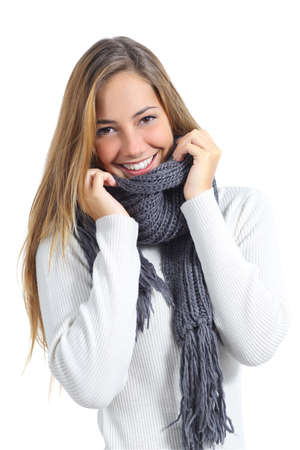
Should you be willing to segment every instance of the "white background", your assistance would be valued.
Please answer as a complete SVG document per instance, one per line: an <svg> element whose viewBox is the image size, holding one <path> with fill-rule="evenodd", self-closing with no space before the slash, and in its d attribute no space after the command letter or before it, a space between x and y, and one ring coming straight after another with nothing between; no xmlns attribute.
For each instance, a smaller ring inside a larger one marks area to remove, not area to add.
<svg viewBox="0 0 300 450"><path fill-rule="evenodd" d="M8 1L1 9L1 185L2 202L1 223L2 276L1 353L1 425L0 448L7 449L28 448L33 449L104 449L104 444L97 427L96 411L80 407L63 390L60 396L57 383L48 403L49 373L46 357L36 344L31 363L23 370L29 347L29 323L25 312L17 266L17 257L26 235L29 211L40 181L47 153L56 124L66 83L76 62L91 45L103 38L123 35L133 38L150 48L162 62L176 88L200 126L206 129L223 152L216 173L217 185L236 185L253 186L264 191L273 202L282 257L282 270L293 323L288 336L270 361L258 367L243 367L244 381L243 403L246 439L249 450L298 449L299 385L298 315L299 311L299 206L299 102L299 46L300 38L298 1L214 1L89 1L27 1Z"/></svg>

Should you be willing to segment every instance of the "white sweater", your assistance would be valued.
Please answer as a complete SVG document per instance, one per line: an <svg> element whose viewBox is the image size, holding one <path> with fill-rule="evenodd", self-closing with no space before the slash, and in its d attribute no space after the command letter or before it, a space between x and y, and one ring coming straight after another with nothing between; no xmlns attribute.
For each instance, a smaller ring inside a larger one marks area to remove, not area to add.
<svg viewBox="0 0 300 450"><path fill-rule="evenodd" d="M115 213L96 220L96 237L100 250L95 259L91 278L84 253L72 234L66 253L66 263L62 259L60 244L48 270L50 236L40 243L36 256L36 269L40 304L48 348L48 361L51 372L74 401L83 407L98 409L98 425L107 449L182 449L181 432L181 420L166 430L161 430L178 416L181 398L179 373L181 349L176 345L172 331L172 310L160 293L153 289L152 304L155 312L150 315L149 329L145 327L135 344L135 336L137 316L136 309L140 268L140 260L137 248L138 223L131 217ZM266 194L252 187L227 186L218 188L220 208L216 202L212 188L183 203L180 209L185 217L201 263L214 312L214 320L225 346L219 345L221 365L224 377L224 388L227 414L232 420L236 432L227 434L224 445L215 447L230 450L245 450L241 397L241 366L257 366L271 359L286 334L290 324L284 297L281 274L280 255L271 203ZM159 246L141 246L144 256L153 263L159 276L163 278L160 266Z"/></svg>

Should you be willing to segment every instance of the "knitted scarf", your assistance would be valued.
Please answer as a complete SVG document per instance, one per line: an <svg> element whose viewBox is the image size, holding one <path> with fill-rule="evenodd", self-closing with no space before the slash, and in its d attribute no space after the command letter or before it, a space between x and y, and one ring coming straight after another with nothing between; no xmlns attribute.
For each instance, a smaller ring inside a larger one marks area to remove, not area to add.
<svg viewBox="0 0 300 450"><path fill-rule="evenodd" d="M223 375L220 366L217 339L223 344L214 323L212 306L200 262L185 219L180 209L181 204L185 201L183 193L184 183L194 158L188 153L181 162L171 159L179 136L174 136L174 142L168 158L155 169L143 175L123 178L114 175L118 185L105 187L111 195L122 204L130 216L138 222L139 228L137 244L141 263L137 304L136 342L138 337L138 331L144 332L145 318L149 329L150 308L154 312L151 302L151 291L152 287L161 292L168 304L173 308L172 325L175 338L181 349L180 386L182 397L178 418L163 429L170 427L182 417L182 444L185 450L203 450L204 444L215 450L215 444L224 443L226 431L234 433L234 429L230 418L226 414L225 396L222 385ZM92 275L95 257L100 250L95 237L96 228L94 220L81 210L77 201L76 216L79 238L74 234L85 254ZM161 252L161 265L164 281L157 275L154 267L143 255L139 245L146 244L159 245ZM216 181L214 178L213 185L215 200L219 203Z"/></svg>

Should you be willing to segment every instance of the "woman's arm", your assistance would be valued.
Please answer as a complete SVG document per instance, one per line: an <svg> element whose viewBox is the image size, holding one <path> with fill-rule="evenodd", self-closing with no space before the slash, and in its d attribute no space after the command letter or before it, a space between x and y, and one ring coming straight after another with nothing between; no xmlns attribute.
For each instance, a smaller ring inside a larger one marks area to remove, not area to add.
<svg viewBox="0 0 300 450"><path fill-rule="evenodd" d="M52 373L72 398L83 407L99 409L105 407L123 388L126 382L135 342L136 324L136 306L138 294L140 267L140 259L137 248L138 224L132 217L116 214L102 217L96 221L96 237L100 250L95 259L91 278L83 251L72 234L65 254L66 260L62 260L61 242L51 262L50 272L48 274L48 261L50 245L50 238L41 242L36 255L36 268L40 306L48 347L48 362Z"/></svg>
<svg viewBox="0 0 300 450"><path fill-rule="evenodd" d="M284 295L281 280L280 256L271 205L265 194L255 188L241 187L230 187L233 193L232 198L226 205L227 223L216 200L212 188L185 202L180 207L188 224L202 268L213 308L215 324L228 351L242 364L252 366L259 365L270 359L285 336L289 326L289 320L284 301Z"/></svg>

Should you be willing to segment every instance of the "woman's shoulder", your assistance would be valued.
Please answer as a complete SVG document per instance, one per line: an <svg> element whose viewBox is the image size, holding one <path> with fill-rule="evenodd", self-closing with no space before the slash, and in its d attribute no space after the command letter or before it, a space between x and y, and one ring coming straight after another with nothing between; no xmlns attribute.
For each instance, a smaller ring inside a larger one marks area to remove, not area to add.
<svg viewBox="0 0 300 450"><path fill-rule="evenodd" d="M53 235L52 231L48 236L40 240L37 249L35 257L37 267L38 266L46 266L49 262L50 255L51 251L51 246L53 245L52 255L54 267L61 265L63 261L67 264L74 264L78 263L79 266L86 268L87 264L85 259L84 254L78 242L73 233L69 233L66 239L66 246L63 252L63 246L62 237L58 233L57 240L52 242Z"/></svg>

